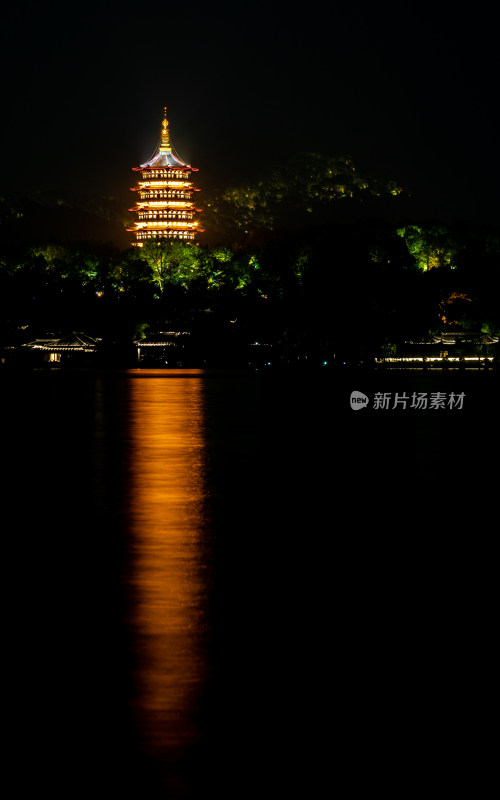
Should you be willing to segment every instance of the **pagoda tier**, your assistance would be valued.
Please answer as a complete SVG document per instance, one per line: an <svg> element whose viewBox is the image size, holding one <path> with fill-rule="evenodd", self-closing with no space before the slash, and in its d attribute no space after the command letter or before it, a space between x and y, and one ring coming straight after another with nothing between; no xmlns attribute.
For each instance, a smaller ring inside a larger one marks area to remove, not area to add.
<svg viewBox="0 0 500 800"><path fill-rule="evenodd" d="M135 246L143 246L144 242L161 239L169 239L193 241L197 233L202 231L197 220L197 216L201 209L196 208L192 199L193 193L199 191L192 183L191 176L197 169L183 162L171 146L165 107L160 144L156 153L149 161L132 170L141 174L137 185L130 190L138 193L136 205L129 210L137 215L134 227L126 229L136 235Z"/></svg>

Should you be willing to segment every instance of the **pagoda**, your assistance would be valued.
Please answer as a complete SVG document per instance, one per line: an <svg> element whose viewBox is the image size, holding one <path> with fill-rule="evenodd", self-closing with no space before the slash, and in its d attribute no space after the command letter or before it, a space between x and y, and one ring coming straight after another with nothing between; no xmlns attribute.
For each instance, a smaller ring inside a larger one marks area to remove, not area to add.
<svg viewBox="0 0 500 800"><path fill-rule="evenodd" d="M136 240L133 244L140 247L147 241L164 239L171 240L193 241L197 233L202 231L196 218L201 209L196 208L191 195L199 190L192 185L191 173L199 171L180 158L170 143L169 125L165 106L160 141L154 156L148 161L132 169L141 174L138 184L130 190L138 193L138 198L135 206L129 210L137 214L134 227L126 229L135 234Z"/></svg>

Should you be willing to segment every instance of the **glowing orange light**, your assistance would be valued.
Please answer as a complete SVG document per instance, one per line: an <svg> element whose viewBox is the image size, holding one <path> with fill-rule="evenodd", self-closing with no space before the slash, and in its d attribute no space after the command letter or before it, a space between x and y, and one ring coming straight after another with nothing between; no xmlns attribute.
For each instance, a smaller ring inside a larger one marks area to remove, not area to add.
<svg viewBox="0 0 500 800"><path fill-rule="evenodd" d="M195 706L204 678L204 598L208 589L204 583L202 530L204 517L203 502L204 495L203 468L205 445L203 434L203 402L201 381L193 377L199 370L179 371L169 370L168 378L157 370L140 370L141 377L130 376L130 428L132 479L129 510L132 526L130 547L133 555L133 570L129 577L131 596L136 597L132 620L135 648L138 653L136 700L137 723L143 746L150 755L157 756L170 747L188 744L196 737Z"/></svg>

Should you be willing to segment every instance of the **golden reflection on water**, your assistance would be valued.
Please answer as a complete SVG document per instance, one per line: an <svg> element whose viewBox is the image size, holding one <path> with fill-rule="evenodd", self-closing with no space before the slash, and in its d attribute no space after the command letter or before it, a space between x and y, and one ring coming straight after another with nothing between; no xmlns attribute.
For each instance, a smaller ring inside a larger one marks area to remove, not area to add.
<svg viewBox="0 0 500 800"><path fill-rule="evenodd" d="M205 586L203 572L203 470L204 462L202 371L144 371L129 376L131 461L130 491L131 559L130 587L133 599L131 617L136 658L136 688L135 711L142 746L149 755L168 758L175 750L187 747L197 739L196 708L203 681L203 647Z"/></svg>

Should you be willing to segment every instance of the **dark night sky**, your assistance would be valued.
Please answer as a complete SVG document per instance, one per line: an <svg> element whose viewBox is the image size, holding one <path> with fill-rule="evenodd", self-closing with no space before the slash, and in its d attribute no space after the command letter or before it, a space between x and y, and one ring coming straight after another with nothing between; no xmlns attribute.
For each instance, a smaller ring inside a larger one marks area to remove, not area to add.
<svg viewBox="0 0 500 800"><path fill-rule="evenodd" d="M495 109L498 104L498 67L495 20L491 4L481 1L461 7L454 3L424 2L330 4L325 11L321 3L133 3L33 4L20 0L4 13L2 29L2 148L0 192L73 189L119 196L128 204L134 179L131 167L150 157L158 139L163 107L166 103L174 145L182 158L200 168L199 185L230 184L298 151L350 154L361 169L406 184L415 193L415 204L431 216L467 218L497 222L499 207L499 165Z"/></svg>

